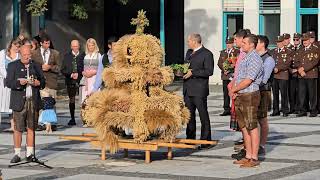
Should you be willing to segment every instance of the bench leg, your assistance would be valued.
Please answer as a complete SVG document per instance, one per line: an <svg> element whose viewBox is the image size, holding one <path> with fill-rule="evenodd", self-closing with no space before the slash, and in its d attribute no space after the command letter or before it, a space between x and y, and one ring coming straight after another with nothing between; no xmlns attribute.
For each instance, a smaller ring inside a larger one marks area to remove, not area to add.
<svg viewBox="0 0 320 180"><path fill-rule="evenodd" d="M168 151L167 156L168 160L172 160L173 156L172 149L172 147L168 147Z"/></svg>
<svg viewBox="0 0 320 180"><path fill-rule="evenodd" d="M101 160L106 160L106 147L103 145L101 148Z"/></svg>
<svg viewBox="0 0 320 180"><path fill-rule="evenodd" d="M124 149L124 157L127 158L128 156L128 149Z"/></svg>
<svg viewBox="0 0 320 180"><path fill-rule="evenodd" d="M145 153L145 163L150 163L151 161L151 157L150 159L151 154L150 150L146 150Z"/></svg>

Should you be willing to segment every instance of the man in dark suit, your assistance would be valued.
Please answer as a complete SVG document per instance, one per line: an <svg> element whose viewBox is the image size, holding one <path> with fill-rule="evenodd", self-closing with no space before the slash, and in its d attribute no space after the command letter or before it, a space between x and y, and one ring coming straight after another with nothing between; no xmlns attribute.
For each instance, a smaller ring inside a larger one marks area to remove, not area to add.
<svg viewBox="0 0 320 180"><path fill-rule="evenodd" d="M62 64L61 69L62 74L65 76L65 83L66 85L69 98L69 107L71 119L67 124L71 126L76 125L74 114L75 112L75 98L79 88L79 84L82 77L82 72L84 68L83 60L85 55L84 52L80 52L80 45L78 40L72 40L71 43L71 51L67 52L64 57Z"/></svg>
<svg viewBox="0 0 320 180"><path fill-rule="evenodd" d="M6 85L11 89L11 94L10 107L13 111L13 117L15 126L14 129L14 144L15 156L12 158L11 163L16 163L21 161L21 149L22 133L27 127L27 152L26 156L28 161L31 161L33 157L34 137L34 129L37 124L37 115L40 108L40 89L45 88L45 79L42 71L40 66L36 63L31 60L31 52L30 47L26 46L22 46L20 50L21 59L13 62L8 65L8 72L6 81Z"/></svg>
<svg viewBox="0 0 320 180"><path fill-rule="evenodd" d="M184 81L183 86L183 90L184 98L186 105L189 109L191 114L191 118L187 126L186 134L188 139L196 139L196 127L195 110L197 109L199 113L201 124L201 140L211 140L211 134L210 121L208 112L207 107L207 97L209 94L209 77L213 74L214 64L213 54L209 50L202 46L201 41L201 36L198 34L192 34L188 36L188 45L190 49L187 51L186 56L185 62L190 64L188 72L183 76ZM206 148L209 146L201 145L201 148Z"/></svg>

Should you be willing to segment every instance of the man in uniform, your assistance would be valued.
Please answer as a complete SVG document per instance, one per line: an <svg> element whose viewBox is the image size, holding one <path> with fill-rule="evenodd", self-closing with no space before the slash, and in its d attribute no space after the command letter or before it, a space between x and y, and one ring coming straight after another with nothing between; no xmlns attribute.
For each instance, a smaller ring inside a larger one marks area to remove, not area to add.
<svg viewBox="0 0 320 180"><path fill-rule="evenodd" d="M227 86L230 82L230 81L233 76L233 72L226 71L224 67L223 66L224 62L229 60L231 58L237 58L238 55L240 51L233 46L234 42L234 38L230 37L228 37L225 42L226 42L226 47L228 47L220 52L220 56L218 61L218 65L221 70L221 78L223 82L223 88L224 102L224 106L223 104L224 112L219 116L226 116L231 114L230 111L230 98Z"/></svg>
<svg viewBox="0 0 320 180"><path fill-rule="evenodd" d="M273 58L275 59L276 63L274 70L274 79L272 84L273 100L273 112L270 116L278 116L280 115L279 106L279 89L281 93L281 107L283 114L284 117L287 117L289 112L288 103L288 85L289 73L289 69L291 62L291 56L290 58L291 51L286 47L285 47L283 42L284 40L283 36L277 36L276 43L277 41L277 48L275 48L273 54Z"/></svg>
<svg viewBox="0 0 320 180"><path fill-rule="evenodd" d="M307 34L309 35L311 44L313 44L317 46L319 45L317 41L316 40L316 36L314 31L308 31Z"/></svg>
<svg viewBox="0 0 320 180"><path fill-rule="evenodd" d="M293 114L298 114L298 98L299 100L298 91L298 76L296 64L296 56L299 49L302 48L301 43L301 34L297 33L294 33L293 40L294 43L292 47L291 46L292 54L292 61L291 65L289 69L290 74L289 79L290 79L289 82L289 98L290 110L290 114L295 113Z"/></svg>
<svg viewBox="0 0 320 180"><path fill-rule="evenodd" d="M285 33L281 36L283 36L284 40L283 42L284 46L290 49L291 49L293 45L290 43L291 38L290 40L291 36L289 35L291 34Z"/></svg>
<svg viewBox="0 0 320 180"><path fill-rule="evenodd" d="M297 63L296 63L299 76L299 107L300 113L296 115L299 117L306 116L307 114L307 110L305 106L304 106L306 99L306 93L308 93L309 97L310 109L310 113L309 117L316 117L317 115L317 90L318 70L319 54L318 49L315 45L311 43L309 33L304 33L302 36L303 45L304 47L297 52Z"/></svg>

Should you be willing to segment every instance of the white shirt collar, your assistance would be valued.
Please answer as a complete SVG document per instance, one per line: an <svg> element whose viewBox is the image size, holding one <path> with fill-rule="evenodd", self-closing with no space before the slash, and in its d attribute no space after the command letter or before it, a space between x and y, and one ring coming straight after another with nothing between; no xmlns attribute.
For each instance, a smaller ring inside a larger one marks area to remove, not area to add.
<svg viewBox="0 0 320 180"><path fill-rule="evenodd" d="M192 51L195 52L202 48L203 46L202 45L197 48Z"/></svg>
<svg viewBox="0 0 320 180"><path fill-rule="evenodd" d="M73 50L72 53L74 56L78 56L80 52L78 51L76 54Z"/></svg>

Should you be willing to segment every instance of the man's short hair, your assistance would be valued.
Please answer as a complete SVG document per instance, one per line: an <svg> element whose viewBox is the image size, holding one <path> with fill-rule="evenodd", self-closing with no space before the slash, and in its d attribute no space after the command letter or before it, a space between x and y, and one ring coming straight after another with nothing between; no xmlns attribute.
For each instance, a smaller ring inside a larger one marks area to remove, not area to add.
<svg viewBox="0 0 320 180"><path fill-rule="evenodd" d="M269 40L267 36L263 35L257 35L257 39L261 41L260 42L264 43L265 49L267 49L269 44Z"/></svg>
<svg viewBox="0 0 320 180"><path fill-rule="evenodd" d="M247 35L243 37L243 39L248 38L249 42L254 44L254 48L256 48L258 41L258 39L256 35L252 34L247 34Z"/></svg>
<svg viewBox="0 0 320 180"><path fill-rule="evenodd" d="M45 34L41 36L41 41L39 41L43 43L45 41L51 41L50 37L46 34Z"/></svg>
<svg viewBox="0 0 320 180"><path fill-rule="evenodd" d="M200 34L194 33L192 34L190 34L190 38L200 44L202 43L202 39Z"/></svg>
<svg viewBox="0 0 320 180"><path fill-rule="evenodd" d="M235 33L236 38L237 37L241 37L244 38L246 35L251 34L251 31L248 29L240 29L239 31Z"/></svg>
<svg viewBox="0 0 320 180"><path fill-rule="evenodd" d="M114 36L110 36L112 37L109 37L107 42L109 46L110 45L113 43L118 41L118 38Z"/></svg>

